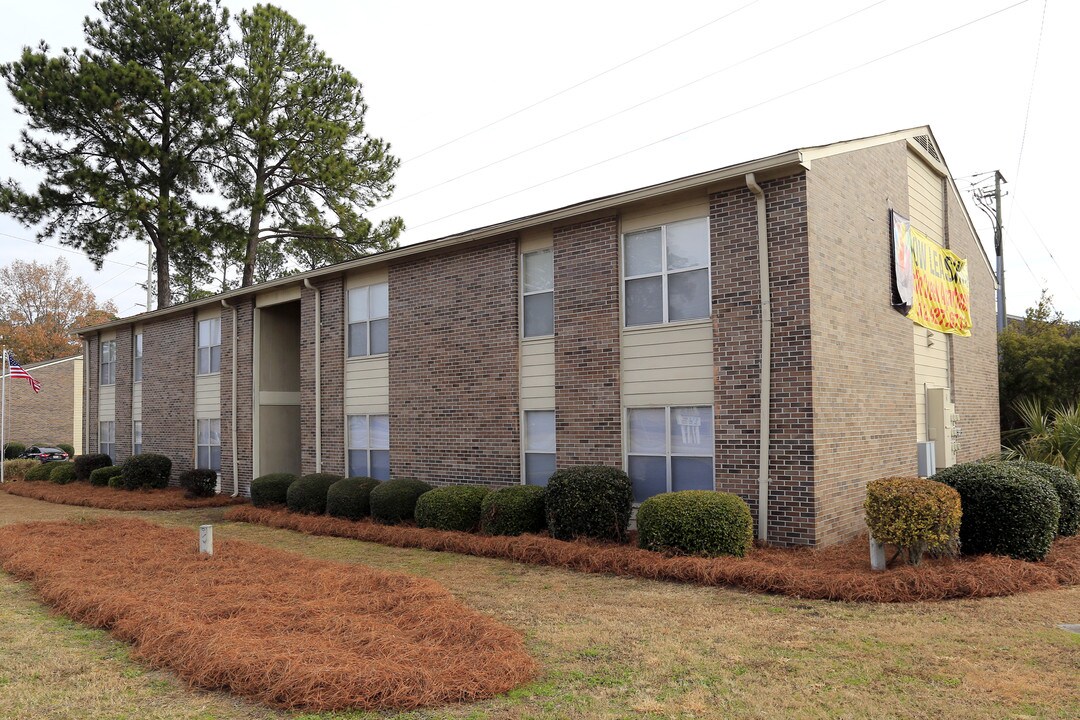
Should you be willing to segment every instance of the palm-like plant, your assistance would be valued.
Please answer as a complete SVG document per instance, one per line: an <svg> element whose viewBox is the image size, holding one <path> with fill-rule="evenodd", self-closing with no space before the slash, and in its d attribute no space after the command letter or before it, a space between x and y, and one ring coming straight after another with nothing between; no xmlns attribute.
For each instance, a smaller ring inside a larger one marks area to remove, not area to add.
<svg viewBox="0 0 1080 720"><path fill-rule="evenodd" d="M1080 473L1080 408L1075 404L1062 405L1045 409L1041 401L1035 398L1021 398L1012 405L1022 421L1022 425L1019 429L1005 433L1006 444L1003 448L1003 454L1008 459L1025 459L1061 467L1075 474Z"/></svg>

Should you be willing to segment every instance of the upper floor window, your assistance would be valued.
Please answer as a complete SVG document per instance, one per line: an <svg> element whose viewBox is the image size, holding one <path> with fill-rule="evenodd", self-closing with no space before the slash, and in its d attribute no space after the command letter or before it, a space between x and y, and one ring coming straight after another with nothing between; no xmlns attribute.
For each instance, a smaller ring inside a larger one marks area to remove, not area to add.
<svg viewBox="0 0 1080 720"><path fill-rule="evenodd" d="M133 382L142 382L143 360L143 334L138 332L134 337L133 372Z"/></svg>
<svg viewBox="0 0 1080 720"><path fill-rule="evenodd" d="M114 385L116 378L116 340L110 340L108 341L102 341L100 345L100 385Z"/></svg>
<svg viewBox="0 0 1080 720"><path fill-rule="evenodd" d="M197 375L220 373L221 333L220 317L198 321L197 369Z"/></svg>
<svg viewBox="0 0 1080 720"><path fill-rule="evenodd" d="M549 336L554 334L553 296L554 279L553 274L553 254L551 249L522 254L522 294L523 338Z"/></svg>
<svg viewBox="0 0 1080 720"><path fill-rule="evenodd" d="M348 293L348 356L352 357L384 354L388 352L388 283L381 283L373 285L350 289Z"/></svg>
<svg viewBox="0 0 1080 720"><path fill-rule="evenodd" d="M714 436L713 409L709 406L692 407L646 408L628 410L628 473L633 484L635 503L660 493L687 490L714 490Z"/></svg>
<svg viewBox="0 0 1080 720"><path fill-rule="evenodd" d="M709 240L709 218L698 218L625 234L623 251L624 274L624 309L626 326L647 325L710 317Z"/></svg>

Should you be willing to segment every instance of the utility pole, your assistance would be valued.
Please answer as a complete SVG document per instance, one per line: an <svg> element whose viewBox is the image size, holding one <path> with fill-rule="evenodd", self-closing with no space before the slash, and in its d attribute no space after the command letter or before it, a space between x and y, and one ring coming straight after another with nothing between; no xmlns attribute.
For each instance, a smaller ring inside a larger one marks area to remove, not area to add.
<svg viewBox="0 0 1080 720"><path fill-rule="evenodd" d="M1002 190L1002 184L1007 182L999 170L994 170L994 189L982 188L974 190L974 197L980 207L994 223L997 285L997 330L1000 334L1005 328L1006 322L1006 303L1003 253ZM993 197L993 206L989 203Z"/></svg>

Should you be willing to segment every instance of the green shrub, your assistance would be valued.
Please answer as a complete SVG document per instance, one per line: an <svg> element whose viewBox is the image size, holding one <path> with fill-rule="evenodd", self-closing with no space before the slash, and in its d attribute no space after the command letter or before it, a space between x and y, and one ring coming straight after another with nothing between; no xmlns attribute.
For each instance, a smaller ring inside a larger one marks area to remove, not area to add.
<svg viewBox="0 0 1080 720"><path fill-rule="evenodd" d="M490 535L503 535L514 536L522 534L539 532L545 528L545 487L530 485L520 485L495 490L484 497L481 506L481 531Z"/></svg>
<svg viewBox="0 0 1080 720"><path fill-rule="evenodd" d="M122 472L122 466L121 469L121 473L114 475L108 477L107 483L109 488L123 489L125 488L123 475Z"/></svg>
<svg viewBox="0 0 1080 720"><path fill-rule="evenodd" d="M24 480L27 481L44 481L49 479L52 469L52 463L37 463L36 466L30 469L25 473Z"/></svg>
<svg viewBox="0 0 1080 720"><path fill-rule="evenodd" d="M59 484L67 484L75 482L75 468L73 463L69 462L54 462L45 464L50 467L49 480L54 483Z"/></svg>
<svg viewBox="0 0 1080 720"><path fill-rule="evenodd" d="M123 485L127 490L144 489L160 489L168 487L172 466L171 459L162 455L147 453L129 457L123 465Z"/></svg>
<svg viewBox="0 0 1080 720"><path fill-rule="evenodd" d="M624 471L604 466L576 466L556 471L549 480L545 500L547 526L553 537L566 540L584 537L625 542L633 501L632 483Z"/></svg>
<svg viewBox="0 0 1080 720"><path fill-rule="evenodd" d="M380 484L379 480L366 477L349 477L341 480L330 486L327 494L326 513L331 516L343 518L355 521L370 515L370 494L373 489Z"/></svg>
<svg viewBox="0 0 1080 720"><path fill-rule="evenodd" d="M3 458L5 460L14 460L26 450L26 446L22 443L16 442L8 442L4 445Z"/></svg>
<svg viewBox="0 0 1080 720"><path fill-rule="evenodd" d="M909 564L918 565L926 551L938 554L955 554L958 550L962 511L960 495L955 489L942 483L920 478L893 477L868 482L864 505L866 522L872 536L878 542L892 544L905 553Z"/></svg>
<svg viewBox="0 0 1080 720"><path fill-rule="evenodd" d="M39 466L41 462L30 459L15 459L13 460L7 460L3 461L4 473L5 480L24 480L27 472L35 467Z"/></svg>
<svg viewBox="0 0 1080 720"><path fill-rule="evenodd" d="M251 499L254 506L259 507L267 507L275 505L285 505L287 501L287 492L290 485L297 480L297 476L290 473L274 473L261 476L252 481L250 491Z"/></svg>
<svg viewBox="0 0 1080 720"><path fill-rule="evenodd" d="M341 476L324 473L316 473L303 476L288 486L286 497L286 504L289 510L293 512L309 514L323 514L326 509L329 488L335 483L343 479Z"/></svg>
<svg viewBox="0 0 1080 720"><path fill-rule="evenodd" d="M1047 554L1056 535L1062 505L1051 483L1017 464L1003 463L964 463L941 470L932 479L945 483L955 488L960 494L963 512L960 530L961 551L968 554L987 553L1006 555L1025 560L1041 560Z"/></svg>
<svg viewBox="0 0 1080 720"><path fill-rule="evenodd" d="M491 492L489 488L475 485L453 485L436 488L421 495L417 500L415 507L415 519L419 527L466 532L473 532L480 526L481 508L483 498Z"/></svg>
<svg viewBox="0 0 1080 720"><path fill-rule="evenodd" d="M55 446L68 454L69 458L73 458L75 455L75 451L73 446L69 444L63 443L57 443Z"/></svg>
<svg viewBox="0 0 1080 720"><path fill-rule="evenodd" d="M96 469L113 465L112 459L106 454L95 453L76 456L73 461L75 468L76 479L79 481L89 481L91 472Z"/></svg>
<svg viewBox="0 0 1080 720"><path fill-rule="evenodd" d="M742 557L751 549L753 537L753 522L748 505L735 494L703 490L687 490L656 495L644 501L637 512L638 542L640 548L661 552L709 556L728 555Z"/></svg>
<svg viewBox="0 0 1080 720"><path fill-rule="evenodd" d="M1058 522L1057 535L1062 536L1072 536L1080 532L1080 480L1074 475L1065 469L1044 463L1022 460L1017 462L1025 469L1049 481L1057 493L1061 507L1061 514Z"/></svg>
<svg viewBox="0 0 1080 720"><path fill-rule="evenodd" d="M418 498L425 493L432 490L432 486L422 481L404 478L390 480L382 483L373 489L370 494L370 508L372 518L377 522L388 524L394 524L414 519L415 508Z"/></svg>
<svg viewBox="0 0 1080 720"><path fill-rule="evenodd" d="M180 474L178 481L179 485L186 491L186 495L191 498L210 497L216 493L217 483L217 472L211 469L191 469Z"/></svg>
<svg viewBox="0 0 1080 720"><path fill-rule="evenodd" d="M120 477L123 470L122 466L109 466L104 468L99 468L93 471L90 476L90 485L103 487L108 485L111 478L116 477Z"/></svg>

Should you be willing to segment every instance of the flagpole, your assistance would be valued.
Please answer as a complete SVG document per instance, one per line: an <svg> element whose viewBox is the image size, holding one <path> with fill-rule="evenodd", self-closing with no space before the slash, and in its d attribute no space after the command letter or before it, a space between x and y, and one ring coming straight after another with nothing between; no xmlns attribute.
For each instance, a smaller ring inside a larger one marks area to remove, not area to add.
<svg viewBox="0 0 1080 720"><path fill-rule="evenodd" d="M1 349L3 359L2 364L2 374L0 374L0 454L6 455L6 384L8 372L8 356L5 344ZM0 484L5 483L4 470L4 462L7 457L0 457Z"/></svg>

